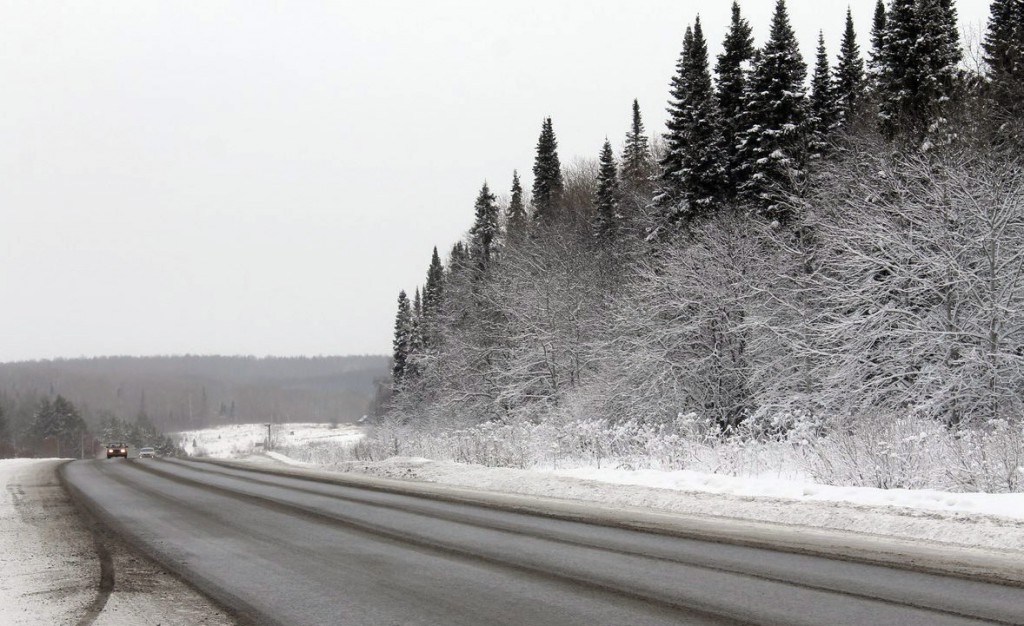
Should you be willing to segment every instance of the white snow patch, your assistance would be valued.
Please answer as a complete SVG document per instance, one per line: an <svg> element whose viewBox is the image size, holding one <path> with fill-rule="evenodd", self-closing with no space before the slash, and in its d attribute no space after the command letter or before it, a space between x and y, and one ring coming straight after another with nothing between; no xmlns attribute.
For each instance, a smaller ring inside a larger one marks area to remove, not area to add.
<svg viewBox="0 0 1024 626"><path fill-rule="evenodd" d="M203 456L217 458L241 457L267 451L268 426L264 424L252 424L230 425L206 429L180 432L171 435L190 456ZM364 437L364 432L361 427L353 425L337 425L321 423L286 423L270 425L270 449L294 453L296 450L323 445L342 447L354 444Z"/></svg>
<svg viewBox="0 0 1024 626"><path fill-rule="evenodd" d="M57 480L55 472L61 461L57 459L0 459L0 572L0 624L7 626L65 624L75 624L94 597L99 578L99 569L90 533L77 527L71 506Z"/></svg>
<svg viewBox="0 0 1024 626"><path fill-rule="evenodd" d="M1024 520L1024 493L1000 494L976 493L956 493L933 490L883 489L863 487L840 487L817 484L807 480L790 480L774 477L739 477L690 471L630 470L602 468L581 468L552 471L556 475L621 485L632 485L688 492L699 492L747 497L777 498L809 502L831 502L875 506L891 506L915 509L991 515Z"/></svg>

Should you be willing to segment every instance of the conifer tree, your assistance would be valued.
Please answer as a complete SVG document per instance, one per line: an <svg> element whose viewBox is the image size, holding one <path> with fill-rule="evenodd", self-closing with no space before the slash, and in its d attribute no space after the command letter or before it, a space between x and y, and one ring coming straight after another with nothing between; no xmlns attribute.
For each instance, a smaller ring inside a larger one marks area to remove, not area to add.
<svg viewBox="0 0 1024 626"><path fill-rule="evenodd" d="M650 149L648 140L646 136L638 101L634 99L632 107L632 119L630 129L627 133L622 155L621 178L623 184L632 188L643 187L651 174L652 166Z"/></svg>
<svg viewBox="0 0 1024 626"><path fill-rule="evenodd" d="M438 347L439 343L439 333L440 315L443 307L444 289L444 269L441 263L436 246L434 247L422 295L421 334L422 349L427 350Z"/></svg>
<svg viewBox="0 0 1024 626"><path fill-rule="evenodd" d="M485 267L490 262L493 251L493 246L498 234L498 210L495 197L490 191L486 181L482 186L475 203L475 221L470 231L472 239L472 251L480 267Z"/></svg>
<svg viewBox="0 0 1024 626"><path fill-rule="evenodd" d="M990 10L987 32L983 44L984 58L987 65L990 90L1001 117L1019 123L1024 115L1024 0L993 0Z"/></svg>
<svg viewBox="0 0 1024 626"><path fill-rule="evenodd" d="M864 99L864 62L860 55L860 49L856 39L856 34L851 10L848 8L844 33L835 73L835 98L840 117L839 122L841 126L848 129L858 115Z"/></svg>
<svg viewBox="0 0 1024 626"><path fill-rule="evenodd" d="M597 180L598 184L595 201L596 211L594 221L594 235L600 241L606 243L614 242L618 236L620 217L618 209L619 203L619 187L614 154L610 142L606 139L600 155L600 167Z"/></svg>
<svg viewBox="0 0 1024 626"><path fill-rule="evenodd" d="M443 300L444 282L444 271L436 246L433 249L431 260L429 265L423 294L423 313L425 317L430 318L435 316L440 312Z"/></svg>
<svg viewBox="0 0 1024 626"><path fill-rule="evenodd" d="M523 191L517 171L514 170L511 191L511 198L507 213L507 232L509 239L518 239L524 235L527 227L528 222L523 199Z"/></svg>
<svg viewBox="0 0 1024 626"><path fill-rule="evenodd" d="M670 222L688 221L697 217L712 214L720 207L727 186L725 165L721 149L723 143L712 81L708 64L707 48L699 17L684 37L684 50L678 66L679 72L673 80L672 99L669 109L671 115L666 141L669 152L663 161L665 186L660 205L667 210Z"/></svg>
<svg viewBox="0 0 1024 626"><path fill-rule="evenodd" d="M868 65L870 86L872 90L876 89L881 70L883 59L883 52L887 18L887 11L883 0L877 0L873 16L871 36L872 47L869 54Z"/></svg>
<svg viewBox="0 0 1024 626"><path fill-rule="evenodd" d="M658 193L654 202L667 214L671 214L675 211L682 199L682 189L683 153L689 143L686 134L688 129L687 108L688 87L686 83L689 61L693 46L693 28L687 25L683 42L683 49L676 65L676 73L670 81L670 99L668 109L669 117L666 123L667 131L663 137L665 141L665 153L660 162L662 172Z"/></svg>
<svg viewBox="0 0 1024 626"><path fill-rule="evenodd" d="M809 99L808 136L808 153L811 158L822 158L828 151L828 145L838 124L838 110L823 32L819 31L818 45L815 65L811 81L811 94Z"/></svg>
<svg viewBox="0 0 1024 626"><path fill-rule="evenodd" d="M533 168L534 179L532 191L532 200L534 208L534 220L541 223L550 223L556 221L559 215L563 186L563 182L557 148L557 141L553 128L552 119L549 117L544 120L537 146L535 161Z"/></svg>
<svg viewBox="0 0 1024 626"><path fill-rule="evenodd" d="M723 142L713 83L710 72L707 47L699 16L694 22L692 46L687 71L686 83L688 88L687 109L687 146L683 153L683 195L688 207L689 218L711 215L720 207L727 186L725 161L721 152Z"/></svg>
<svg viewBox="0 0 1024 626"><path fill-rule="evenodd" d="M404 290L401 290L398 299L398 307L394 327L392 374L392 379L396 386L404 380L408 371L410 353L412 349L413 335L413 321L410 303Z"/></svg>
<svg viewBox="0 0 1024 626"><path fill-rule="evenodd" d="M742 16L738 2L734 1L732 7L732 16L730 28L723 44L723 52L718 56L715 70L718 78L717 89L717 97L726 163L728 182L726 189L726 197L733 198L741 182L738 155L738 147L747 128L744 119L746 108L745 98L746 80L746 67L753 58L755 50L751 26Z"/></svg>
<svg viewBox="0 0 1024 626"><path fill-rule="evenodd" d="M956 12L951 0L894 0L886 16L878 83L879 119L882 131L889 138L902 138L926 147L936 139L944 139L944 111L954 94L957 66L961 58L957 28Z"/></svg>
<svg viewBox="0 0 1024 626"><path fill-rule="evenodd" d="M406 364L406 376L413 378L418 377L421 371L418 357L421 356L425 345L423 311L420 289L417 287L414 294L414 298L412 303L411 320L411 327L409 347L409 351Z"/></svg>
<svg viewBox="0 0 1024 626"><path fill-rule="evenodd" d="M991 81L996 84L1011 83L1018 87L1024 80L1024 0L992 0L986 35L983 43L984 57Z"/></svg>
<svg viewBox="0 0 1024 626"><path fill-rule="evenodd" d="M747 175L741 191L756 212L784 224L790 217L785 206L786 201L804 175L807 111L805 88L806 66L800 54L795 34L791 26L784 0L777 0L769 39L760 53L747 88L748 124L740 151L742 166Z"/></svg>

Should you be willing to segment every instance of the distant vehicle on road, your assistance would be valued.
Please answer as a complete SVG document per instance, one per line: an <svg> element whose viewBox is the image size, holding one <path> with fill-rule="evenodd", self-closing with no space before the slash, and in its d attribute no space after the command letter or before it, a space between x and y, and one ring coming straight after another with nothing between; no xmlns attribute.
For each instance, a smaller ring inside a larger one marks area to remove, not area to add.
<svg viewBox="0 0 1024 626"><path fill-rule="evenodd" d="M127 458L128 454L128 445L122 442L112 443L107 445L107 459L114 457L120 457Z"/></svg>
<svg viewBox="0 0 1024 626"><path fill-rule="evenodd" d="M155 458L156 454L155 453L155 449L151 447L144 447L139 450L139 458Z"/></svg>

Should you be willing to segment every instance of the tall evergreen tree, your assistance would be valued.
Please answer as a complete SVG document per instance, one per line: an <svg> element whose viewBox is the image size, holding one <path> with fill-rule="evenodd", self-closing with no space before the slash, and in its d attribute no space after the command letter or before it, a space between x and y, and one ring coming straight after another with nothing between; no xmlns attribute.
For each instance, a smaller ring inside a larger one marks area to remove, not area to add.
<svg viewBox="0 0 1024 626"><path fill-rule="evenodd" d="M804 175L807 111L805 87L806 65L802 59L784 0L777 0L769 39L760 53L755 67L750 77L747 91L748 111L746 130L740 152L747 178L741 190L756 212L784 224L789 218L786 201Z"/></svg>
<svg viewBox="0 0 1024 626"><path fill-rule="evenodd" d="M873 16L871 35L871 41L872 45L868 60L869 80L871 89L874 90L877 86L883 62L883 54L885 35L887 20L887 11L883 0L877 0Z"/></svg>
<svg viewBox="0 0 1024 626"><path fill-rule="evenodd" d="M421 295L419 287L415 290L412 306L412 321L410 338L409 351L406 366L406 377L418 378L421 372L421 363L419 359L423 352L425 345L425 338L424 334L425 328Z"/></svg>
<svg viewBox="0 0 1024 626"><path fill-rule="evenodd" d="M423 294L423 313L425 317L430 318L435 316L440 312L443 301L444 283L444 270L436 246L433 249L431 260L429 265Z"/></svg>
<svg viewBox="0 0 1024 626"><path fill-rule="evenodd" d="M707 47L699 17L692 27L687 29L678 74L673 80L672 100L669 109L671 116L666 141L669 152L663 161L665 189L661 203L663 207L669 209L668 216L673 223L711 214L720 207L727 186L725 164L721 149L723 142L719 124L717 105L708 63Z"/></svg>
<svg viewBox="0 0 1024 626"><path fill-rule="evenodd" d="M413 338L413 319L410 303L404 290L401 290L398 299L398 305L394 327L392 374L392 379L396 386L403 382L408 372L410 355L412 350Z"/></svg>
<svg viewBox="0 0 1024 626"><path fill-rule="evenodd" d="M498 235L498 210L495 197L490 191L486 181L482 186L475 203L475 221L470 231L472 242L473 253L481 267L485 267L490 261L492 256L494 243Z"/></svg>
<svg viewBox="0 0 1024 626"><path fill-rule="evenodd" d="M860 49L856 39L856 34L851 10L848 8L844 33L837 65L835 71L835 98L840 115L839 124L848 129L858 115L865 96L864 75L864 62L860 55Z"/></svg>
<svg viewBox="0 0 1024 626"><path fill-rule="evenodd" d="M744 120L746 109L745 93L746 87L746 66L752 61L755 51L751 25L742 16L738 2L734 1L732 5L732 16L730 28L723 44L723 52L718 56L715 70L718 78L717 89L717 99L719 110L728 178L727 196L733 198L741 182L738 148L747 127Z"/></svg>
<svg viewBox="0 0 1024 626"><path fill-rule="evenodd" d="M676 72L670 82L670 99L668 109L669 117L666 123L667 131L663 137L665 141L665 152L660 162L662 171L658 194L655 201L665 214L672 214L681 202L683 194L683 154L688 144L687 132L688 128L687 103L688 93L687 76L693 45L693 28L687 25L683 42L683 49L676 65Z"/></svg>
<svg viewBox="0 0 1024 626"><path fill-rule="evenodd" d="M688 60L686 84L688 89L687 108L687 146L683 153L683 191L690 218L709 215L720 207L727 186L726 173L726 163L721 152L723 142L714 88L709 67L707 46L699 16L694 22L691 53Z"/></svg>
<svg viewBox="0 0 1024 626"><path fill-rule="evenodd" d="M816 61L811 81L811 94L809 99L808 136L808 149L810 158L821 158L826 154L833 134L838 126L839 110L835 95L834 87L823 32L819 31Z"/></svg>
<svg viewBox="0 0 1024 626"><path fill-rule="evenodd" d="M990 10L987 32L983 44L985 62L988 66L988 74L990 90L1001 118L1019 124L1024 115L1024 0L993 0Z"/></svg>
<svg viewBox="0 0 1024 626"><path fill-rule="evenodd" d="M621 217L618 210L619 202L619 187L614 154L610 142L606 139L600 155L600 167L597 179L598 183L595 200L594 235L600 241L606 243L614 242L618 236L619 224Z"/></svg>
<svg viewBox="0 0 1024 626"><path fill-rule="evenodd" d="M951 0L893 0L886 17L878 83L879 115L881 130L889 138L901 137L912 142L930 142L936 139L944 139L944 111L954 94L957 66L961 58L957 28L956 12Z"/></svg>
<svg viewBox="0 0 1024 626"><path fill-rule="evenodd" d="M443 308L444 288L444 270L436 247L434 247L422 295L422 313L420 317L420 332L422 348L426 351L438 347L440 343L439 336L440 315Z"/></svg>
<svg viewBox="0 0 1024 626"><path fill-rule="evenodd" d="M1019 87L1024 80L1024 0L992 0L987 30L983 46L985 62L988 66L989 76L992 82L997 84L1010 82Z"/></svg>
<svg viewBox="0 0 1024 626"><path fill-rule="evenodd" d="M511 198L507 213L507 233L510 239L516 239L521 237L525 232L527 227L528 221L523 198L523 191L517 171L514 170L511 191Z"/></svg>
<svg viewBox="0 0 1024 626"><path fill-rule="evenodd" d="M634 99L632 107L632 119L630 129L627 133L622 155L621 176L623 184L632 188L642 187L651 175L652 167L652 159L648 140L642 120L638 100Z"/></svg>
<svg viewBox="0 0 1024 626"><path fill-rule="evenodd" d="M557 220L560 207L563 188L563 182L557 148L557 141L553 128L552 119L549 117L544 120L536 151L535 162L533 168L534 179L532 191L533 213L535 221L550 223Z"/></svg>
<svg viewBox="0 0 1024 626"><path fill-rule="evenodd" d="M421 316L422 318L423 310L420 290L418 286L415 290L413 302L413 307L412 307L414 319L419 319Z"/></svg>

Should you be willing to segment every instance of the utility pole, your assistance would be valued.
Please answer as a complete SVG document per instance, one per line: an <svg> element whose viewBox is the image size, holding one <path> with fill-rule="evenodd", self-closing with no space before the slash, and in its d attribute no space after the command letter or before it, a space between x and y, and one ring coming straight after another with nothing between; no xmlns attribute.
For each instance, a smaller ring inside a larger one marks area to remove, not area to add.
<svg viewBox="0 0 1024 626"><path fill-rule="evenodd" d="M267 437L265 449L268 450L271 448L271 432L272 422L266 424L267 428Z"/></svg>

